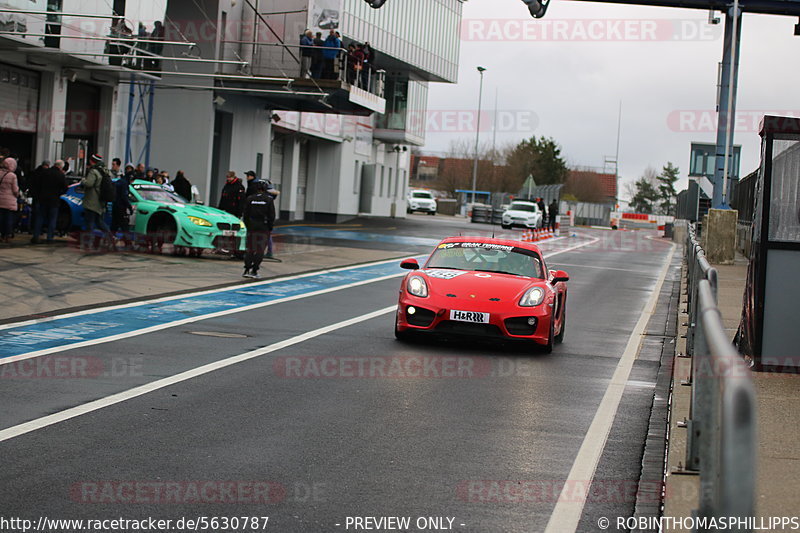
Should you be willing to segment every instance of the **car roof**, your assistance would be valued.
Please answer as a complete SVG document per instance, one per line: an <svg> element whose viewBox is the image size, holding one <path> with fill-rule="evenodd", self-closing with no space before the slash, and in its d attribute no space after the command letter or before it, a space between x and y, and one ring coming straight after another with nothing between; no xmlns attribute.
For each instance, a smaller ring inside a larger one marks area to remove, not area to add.
<svg viewBox="0 0 800 533"><path fill-rule="evenodd" d="M511 203L517 203L533 205L538 205L537 203L532 201L526 200L512 200Z"/></svg>
<svg viewBox="0 0 800 533"><path fill-rule="evenodd" d="M488 237L472 236L458 236L456 237L449 237L442 240L439 244L463 242L469 242L489 244L496 244L506 246L512 246L538 252L541 256L541 251L536 244L510 239L503 239Z"/></svg>

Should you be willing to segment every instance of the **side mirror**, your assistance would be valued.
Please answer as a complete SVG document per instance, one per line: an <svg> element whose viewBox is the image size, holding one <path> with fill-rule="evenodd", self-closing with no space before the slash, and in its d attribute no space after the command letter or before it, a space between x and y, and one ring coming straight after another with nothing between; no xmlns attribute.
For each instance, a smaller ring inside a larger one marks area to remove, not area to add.
<svg viewBox="0 0 800 533"><path fill-rule="evenodd" d="M554 284L561 282L566 282L570 280L569 275L565 271L561 270L551 271L552 279L551 283Z"/></svg>
<svg viewBox="0 0 800 533"><path fill-rule="evenodd" d="M400 267L404 269L411 270L416 270L420 268L420 267L416 259L412 258L411 258L403 260L400 264Z"/></svg>

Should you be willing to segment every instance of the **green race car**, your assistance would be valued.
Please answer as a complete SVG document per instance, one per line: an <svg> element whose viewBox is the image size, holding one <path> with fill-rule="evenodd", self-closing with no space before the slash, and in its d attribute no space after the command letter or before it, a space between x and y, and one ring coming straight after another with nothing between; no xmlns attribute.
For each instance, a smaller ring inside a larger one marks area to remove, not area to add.
<svg viewBox="0 0 800 533"><path fill-rule="evenodd" d="M181 255L187 253L198 256L206 249L224 250L236 255L245 249L246 228L243 222L235 216L216 208L188 203L181 196L149 181L134 180L129 187L129 199L135 209L130 224L138 239L144 238L146 245L155 251L160 249L165 243L174 245L174 253Z"/></svg>

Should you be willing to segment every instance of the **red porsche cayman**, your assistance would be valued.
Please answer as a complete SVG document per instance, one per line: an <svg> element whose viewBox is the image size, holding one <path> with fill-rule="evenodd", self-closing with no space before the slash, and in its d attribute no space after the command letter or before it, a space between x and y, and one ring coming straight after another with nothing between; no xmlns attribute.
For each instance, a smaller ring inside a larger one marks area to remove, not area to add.
<svg viewBox="0 0 800 533"><path fill-rule="evenodd" d="M405 259L400 266L411 271L404 277L401 286L395 325L395 336L401 341L416 333L428 332L448 335L530 340L550 353L555 342L562 342L565 333L566 305L568 274L562 271L548 271L543 257L537 245L511 240L476 237L453 237L442 240L421 268L415 259Z"/></svg>

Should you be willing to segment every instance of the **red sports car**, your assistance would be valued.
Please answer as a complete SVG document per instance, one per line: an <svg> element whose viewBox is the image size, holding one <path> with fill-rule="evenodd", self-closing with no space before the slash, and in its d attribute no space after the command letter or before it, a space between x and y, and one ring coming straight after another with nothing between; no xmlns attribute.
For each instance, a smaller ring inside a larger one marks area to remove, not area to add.
<svg viewBox="0 0 800 533"><path fill-rule="evenodd" d="M416 333L426 332L462 336L476 336L505 339L519 339L532 341L549 353L554 343L563 341L565 330L567 286L568 274L562 271L548 271L543 257L537 245L511 240L477 237L453 237L442 240L421 269L416 259L405 259L400 266L413 271L404 276L401 286L395 326L395 336L401 341Z"/></svg>

